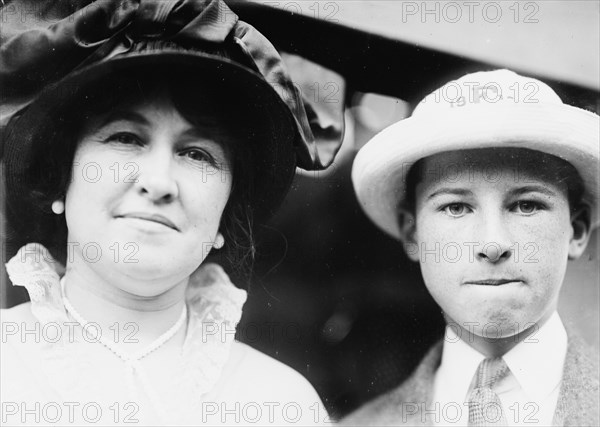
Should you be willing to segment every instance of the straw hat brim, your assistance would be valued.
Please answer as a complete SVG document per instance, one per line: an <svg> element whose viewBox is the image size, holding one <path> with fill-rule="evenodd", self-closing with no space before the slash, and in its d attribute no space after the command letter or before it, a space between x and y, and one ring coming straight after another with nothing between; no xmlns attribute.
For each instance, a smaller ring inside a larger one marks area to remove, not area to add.
<svg viewBox="0 0 600 427"><path fill-rule="evenodd" d="M395 238L401 238L398 222L398 207L406 195L406 176L411 166L418 160L439 153L458 150L487 148L510 147L525 148L553 155L572 164L580 174L585 186L584 199L592 208L592 227L600 225L598 206L600 121L597 115L581 109L563 104L532 104L488 104L464 107L434 116L423 114L411 117L394 124L380 132L359 151L353 164L352 179L359 202L369 218L381 229Z"/></svg>

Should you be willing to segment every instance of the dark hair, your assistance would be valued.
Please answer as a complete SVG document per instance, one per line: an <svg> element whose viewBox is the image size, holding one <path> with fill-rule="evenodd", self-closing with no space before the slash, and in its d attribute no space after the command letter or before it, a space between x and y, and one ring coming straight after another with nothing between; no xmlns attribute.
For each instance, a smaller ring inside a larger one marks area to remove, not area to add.
<svg viewBox="0 0 600 427"><path fill-rule="evenodd" d="M546 180L559 184L564 183L567 189L567 195L571 214L578 210L582 204L585 187L580 175L572 164L553 155L525 148L498 147L492 148L494 152L493 163L500 165L509 158L518 160L520 168L524 170L533 170ZM423 178L425 157L414 163L410 168L406 176L406 191L404 199L399 207L414 214L416 207L416 188ZM481 149L463 150L467 152Z"/></svg>
<svg viewBox="0 0 600 427"><path fill-rule="evenodd" d="M262 126L261 118L256 116L250 107L238 101L236 95L224 84L216 82L199 86L197 82L202 79L201 75L159 68L141 74L126 70L117 78L107 78L97 82L90 89L77 88L68 106L61 110L57 120L37 134L39 139L33 142L32 159L26 175L30 193L19 195L23 199L8 204L8 223L14 226L7 245L16 248L27 242L38 242L47 247L55 258L64 263L67 255L67 228L64 215L53 215L51 205L54 201L64 197L71 178L73 159L83 125L92 117L105 114L116 106L122 106L151 100L163 92L168 96L176 109L187 121L209 131L223 141L232 165L233 182L230 196L223 213L220 229L225 238L224 256L231 266L244 277L250 274L255 254L253 205L255 160L253 154L253 145L259 143L263 132L268 132Z"/></svg>

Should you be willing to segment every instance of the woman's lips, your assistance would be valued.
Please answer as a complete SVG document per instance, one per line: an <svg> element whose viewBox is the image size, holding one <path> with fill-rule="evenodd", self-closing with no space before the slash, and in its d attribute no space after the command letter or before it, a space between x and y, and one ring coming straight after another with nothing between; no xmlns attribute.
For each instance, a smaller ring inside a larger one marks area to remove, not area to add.
<svg viewBox="0 0 600 427"><path fill-rule="evenodd" d="M159 214L152 214L141 212L133 212L125 214L119 215L118 214L117 218L131 218L144 220L158 223L166 226L174 230L179 231L179 230L176 226L171 220L164 216Z"/></svg>
<svg viewBox="0 0 600 427"><path fill-rule="evenodd" d="M521 279L507 279L501 278L503 279L491 279L477 280L473 280L465 281L464 284L472 285L489 286L499 286L504 285L510 283L521 283L524 281Z"/></svg>

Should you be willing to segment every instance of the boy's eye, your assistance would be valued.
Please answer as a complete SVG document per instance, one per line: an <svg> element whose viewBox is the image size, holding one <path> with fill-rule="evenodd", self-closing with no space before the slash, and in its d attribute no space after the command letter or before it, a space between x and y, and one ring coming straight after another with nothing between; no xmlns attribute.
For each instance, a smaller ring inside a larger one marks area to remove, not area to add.
<svg viewBox="0 0 600 427"><path fill-rule="evenodd" d="M107 142L117 142L122 144L131 145L143 145L141 138L134 134L129 132L119 132L114 134L113 134L106 139Z"/></svg>
<svg viewBox="0 0 600 427"><path fill-rule="evenodd" d="M514 209L519 213L528 215L534 213L542 208L541 204L536 202L528 201L519 201L514 205Z"/></svg>
<svg viewBox="0 0 600 427"><path fill-rule="evenodd" d="M455 217L459 217L464 215L468 212L468 208L465 204L461 203L451 203L453 204L446 205L443 209L444 212L450 216Z"/></svg>

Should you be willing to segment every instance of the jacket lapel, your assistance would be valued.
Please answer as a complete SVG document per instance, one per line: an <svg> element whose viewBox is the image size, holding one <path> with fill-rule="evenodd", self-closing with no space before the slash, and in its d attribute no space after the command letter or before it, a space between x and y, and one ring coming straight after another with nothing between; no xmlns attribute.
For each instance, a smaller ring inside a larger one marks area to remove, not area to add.
<svg viewBox="0 0 600 427"><path fill-rule="evenodd" d="M428 352L412 375L402 385L367 404L343 420L341 425L431 425L431 417L425 415L424 410L431 406L435 373L440 364L443 345L441 340ZM597 357L591 349L579 338L569 332L569 341L559 396L553 422L554 425L567 426L579 426L600 425L599 408L598 404L600 395L599 386L599 371Z"/></svg>
<svg viewBox="0 0 600 427"><path fill-rule="evenodd" d="M443 342L439 341L428 352L412 375L400 386L390 392L384 394L361 408L343 420L341 425L428 425L430 417L425 417L424 411L430 404L435 374L441 360Z"/></svg>
<svg viewBox="0 0 600 427"><path fill-rule="evenodd" d="M600 425L599 408L599 374L597 357L585 343L579 338L570 334L562 381L553 423L556 425L577 426Z"/></svg>

